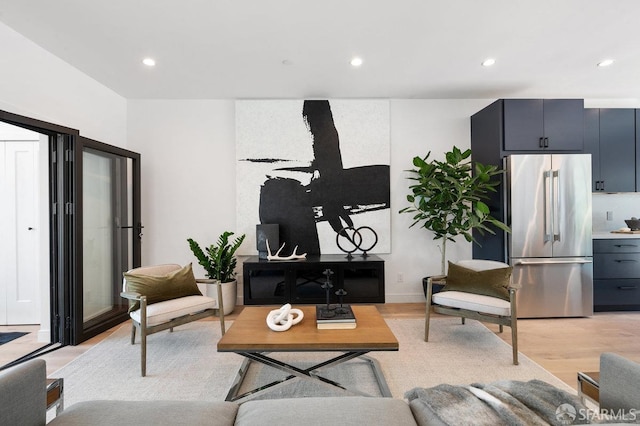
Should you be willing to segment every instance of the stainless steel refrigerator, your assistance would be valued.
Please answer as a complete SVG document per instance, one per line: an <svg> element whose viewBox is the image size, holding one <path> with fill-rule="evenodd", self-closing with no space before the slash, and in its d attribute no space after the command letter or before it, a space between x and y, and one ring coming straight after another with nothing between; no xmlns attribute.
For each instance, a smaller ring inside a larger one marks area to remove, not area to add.
<svg viewBox="0 0 640 426"><path fill-rule="evenodd" d="M553 154L545 155L533 154L529 155L513 155L506 157L507 185L507 221L512 230L507 239L507 251L510 263L513 267L513 282L522 286L517 294L518 317L524 318L545 317L568 317L589 316L593 314L592 212L591 195L591 154Z"/></svg>

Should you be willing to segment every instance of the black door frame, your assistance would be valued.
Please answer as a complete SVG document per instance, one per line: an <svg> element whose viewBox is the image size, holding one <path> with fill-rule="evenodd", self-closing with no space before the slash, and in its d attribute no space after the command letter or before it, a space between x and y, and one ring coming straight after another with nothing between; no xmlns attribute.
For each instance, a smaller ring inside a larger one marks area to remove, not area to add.
<svg viewBox="0 0 640 426"><path fill-rule="evenodd" d="M70 306L72 310L70 316L72 322L71 327L71 344L76 345L107 330L116 325L128 320L129 316L126 308L114 313L96 324L85 329L83 319L83 287L82 283L83 271L83 219L82 215L83 197L83 187L82 176L84 147L116 156L125 157L132 159L132 203L134 235L132 242L132 268L141 266L141 232L142 228L141 217L140 186L140 154L121 148L80 136L78 136L74 142L72 149L72 167L74 171L73 182L75 199L73 203L73 244L77 249L72 257L73 261L72 270L75 278L71 280L72 286ZM123 298L123 306L126 304Z"/></svg>
<svg viewBox="0 0 640 426"><path fill-rule="evenodd" d="M82 329L82 148L85 146L133 159L133 214L136 227L141 229L140 176L140 154L80 136L79 130L0 110L0 121L47 135L49 139L49 206L50 228L50 318L51 344L68 345L76 345L128 319L126 312L109 319L106 323L97 325L87 330ZM139 238L134 238L133 267L141 266L141 244ZM19 360L27 360L28 356Z"/></svg>

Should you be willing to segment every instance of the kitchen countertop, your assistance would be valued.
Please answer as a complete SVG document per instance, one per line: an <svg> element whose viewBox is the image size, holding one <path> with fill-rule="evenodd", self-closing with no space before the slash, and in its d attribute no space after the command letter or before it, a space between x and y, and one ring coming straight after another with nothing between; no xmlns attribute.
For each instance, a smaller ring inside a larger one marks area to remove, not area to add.
<svg viewBox="0 0 640 426"><path fill-rule="evenodd" d="M592 231L592 239L640 239L640 233L630 234L632 233L613 233L609 231Z"/></svg>

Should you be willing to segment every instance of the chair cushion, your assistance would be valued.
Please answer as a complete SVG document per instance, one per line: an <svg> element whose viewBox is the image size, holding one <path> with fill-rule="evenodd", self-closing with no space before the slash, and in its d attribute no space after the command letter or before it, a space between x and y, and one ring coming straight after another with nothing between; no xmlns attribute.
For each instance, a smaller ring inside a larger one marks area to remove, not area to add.
<svg viewBox="0 0 640 426"><path fill-rule="evenodd" d="M502 316L509 316L511 311L510 302L498 298L471 293L455 291L442 291L432 296L432 301L436 304L450 307L470 310L478 312Z"/></svg>
<svg viewBox="0 0 640 426"><path fill-rule="evenodd" d="M196 282L192 269L192 265L189 264L182 268L171 272L165 275L152 275L131 271L123 273L126 283L126 290L139 293L147 297L147 304L149 305L168 300L194 295L203 296L198 288ZM129 300L129 311L130 313L140 308L139 301Z"/></svg>
<svg viewBox="0 0 640 426"><path fill-rule="evenodd" d="M217 307L216 300L206 296L186 296L152 304L147 306L147 326L151 326L164 323L184 315L194 314L209 309L213 309ZM140 309L130 312L130 317L135 321L139 323L141 318Z"/></svg>
<svg viewBox="0 0 640 426"><path fill-rule="evenodd" d="M476 270L467 268L451 262L449 262L448 271L444 291L460 291L501 298L505 300L509 300L509 292L508 287L511 281L512 267L509 266L502 268L482 270Z"/></svg>

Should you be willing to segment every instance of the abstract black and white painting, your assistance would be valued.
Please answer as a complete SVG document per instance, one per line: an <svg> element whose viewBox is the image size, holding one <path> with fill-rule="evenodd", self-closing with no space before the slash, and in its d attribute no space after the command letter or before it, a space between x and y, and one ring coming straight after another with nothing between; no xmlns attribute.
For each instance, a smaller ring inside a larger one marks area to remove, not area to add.
<svg viewBox="0 0 640 426"><path fill-rule="evenodd" d="M257 100L236 102L236 133L237 233L248 235L241 254L255 254L255 224L280 224L280 242L287 244L280 255L290 255L294 246L298 246L298 253L319 254L332 254L343 253L336 244L336 235L345 227L371 227L377 234L378 242L370 253L390 253L390 149L389 102L385 100ZM362 231L363 241L373 238Z"/></svg>

